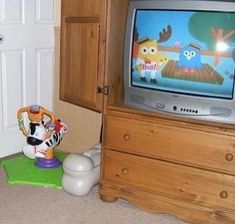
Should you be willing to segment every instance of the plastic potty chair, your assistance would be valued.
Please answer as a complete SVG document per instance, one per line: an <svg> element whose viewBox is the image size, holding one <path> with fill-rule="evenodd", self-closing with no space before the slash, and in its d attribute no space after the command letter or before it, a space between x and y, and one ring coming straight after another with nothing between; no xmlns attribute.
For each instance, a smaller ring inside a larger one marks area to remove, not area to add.
<svg viewBox="0 0 235 224"><path fill-rule="evenodd" d="M62 188L67 192L73 195L77 196L81 196L85 195L89 193L93 186L99 183L100 175L101 153L101 146L102 145L98 144L81 154L71 154L66 157L62 165L64 173L62 179Z"/></svg>

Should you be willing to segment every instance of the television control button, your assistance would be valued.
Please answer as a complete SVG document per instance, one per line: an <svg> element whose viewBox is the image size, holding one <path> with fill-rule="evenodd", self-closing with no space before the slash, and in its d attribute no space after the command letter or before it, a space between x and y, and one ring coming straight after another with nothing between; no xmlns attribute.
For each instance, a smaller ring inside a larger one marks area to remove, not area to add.
<svg viewBox="0 0 235 224"><path fill-rule="evenodd" d="M165 105L161 103L157 103L156 106L156 108L163 109L165 108Z"/></svg>

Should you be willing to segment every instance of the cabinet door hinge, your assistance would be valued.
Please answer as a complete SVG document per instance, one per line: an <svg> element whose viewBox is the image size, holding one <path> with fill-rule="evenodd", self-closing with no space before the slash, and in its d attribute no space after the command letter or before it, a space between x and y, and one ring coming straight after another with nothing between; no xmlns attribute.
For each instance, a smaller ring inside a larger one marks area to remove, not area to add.
<svg viewBox="0 0 235 224"><path fill-rule="evenodd" d="M108 95L109 93L109 86L105 86L103 87L99 87L97 88L97 92L100 94L101 93L105 95Z"/></svg>

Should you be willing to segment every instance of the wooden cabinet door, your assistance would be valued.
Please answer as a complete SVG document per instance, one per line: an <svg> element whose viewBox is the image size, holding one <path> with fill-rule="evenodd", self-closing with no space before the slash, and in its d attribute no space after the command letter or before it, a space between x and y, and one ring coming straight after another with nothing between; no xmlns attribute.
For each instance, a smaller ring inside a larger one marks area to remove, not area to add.
<svg viewBox="0 0 235 224"><path fill-rule="evenodd" d="M61 36L61 58L60 81L60 98L64 101L78 105L98 111L102 110L103 95L100 91L103 87L104 74L105 40L106 6L105 1L100 2L98 7L94 7L96 1L88 0L84 1L78 0L64 0L62 3L62 13ZM87 6L92 5L92 8Z"/></svg>

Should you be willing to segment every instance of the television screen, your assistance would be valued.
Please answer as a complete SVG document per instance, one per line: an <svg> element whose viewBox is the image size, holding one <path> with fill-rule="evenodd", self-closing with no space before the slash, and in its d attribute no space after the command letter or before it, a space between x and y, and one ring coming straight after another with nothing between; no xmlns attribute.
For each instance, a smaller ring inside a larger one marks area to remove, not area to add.
<svg viewBox="0 0 235 224"><path fill-rule="evenodd" d="M130 85L134 87L173 93L204 97L218 98L223 99L232 99L234 94L234 90L235 52L235 12L223 11L212 11L168 9L146 9L143 8L135 10L133 17L133 25L131 63L131 76Z"/></svg>

